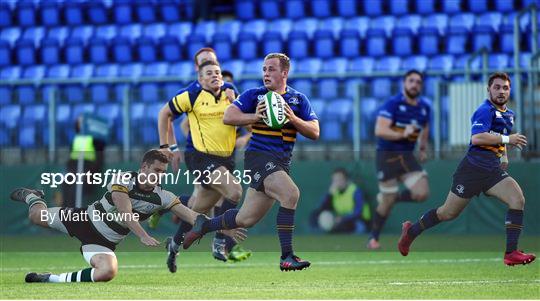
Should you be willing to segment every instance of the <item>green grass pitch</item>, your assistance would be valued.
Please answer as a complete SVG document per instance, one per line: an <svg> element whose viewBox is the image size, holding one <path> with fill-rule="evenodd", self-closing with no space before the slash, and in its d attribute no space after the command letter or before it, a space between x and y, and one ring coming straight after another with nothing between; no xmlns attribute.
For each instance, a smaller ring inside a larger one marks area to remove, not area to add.
<svg viewBox="0 0 540 301"><path fill-rule="evenodd" d="M77 242L62 236L28 237L2 237L0 259L0 299L284 299L540 299L540 261L527 266L508 267L503 265L501 249L504 245L504 236L487 237L469 236L425 236L416 242L409 257L402 257L395 249L396 236L386 236L382 241L384 248L377 252L364 252L365 236L311 236L295 238L297 254L313 263L308 270L283 273L278 268L279 246L274 236L253 236L246 241L245 245L255 251L251 258L242 263L222 263L213 259L208 251L210 239L206 238L192 250L180 254L178 273L170 274L166 268L164 248L160 248L149 252L132 237L119 247L117 254L119 265L119 273L113 281L106 283L24 284L24 275L30 271L70 272L85 268L86 264L79 252L66 250L78 250ZM523 237L521 245L524 249L538 253L540 246L539 237ZM61 246L62 251L51 251Z"/></svg>

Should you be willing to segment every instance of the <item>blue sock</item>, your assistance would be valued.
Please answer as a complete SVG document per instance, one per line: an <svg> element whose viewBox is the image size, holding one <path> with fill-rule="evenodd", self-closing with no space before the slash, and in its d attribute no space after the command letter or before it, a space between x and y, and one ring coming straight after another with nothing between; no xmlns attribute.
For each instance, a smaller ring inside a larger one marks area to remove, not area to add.
<svg viewBox="0 0 540 301"><path fill-rule="evenodd" d="M236 208L237 204L228 199L224 199L223 203L222 201L222 206L218 207L216 206L214 209L214 217L224 214L227 210ZM218 231L215 235L215 238L218 239L225 239L227 236L219 232Z"/></svg>
<svg viewBox="0 0 540 301"><path fill-rule="evenodd" d="M517 250L518 241L521 231L523 227L523 210L509 209L507 212L505 221L506 235L506 254Z"/></svg>
<svg viewBox="0 0 540 301"><path fill-rule="evenodd" d="M176 246L180 246L182 244L184 236L184 234L191 230L192 227L189 223L182 221L178 227L177 231L174 236L173 239L173 240L176 245Z"/></svg>
<svg viewBox="0 0 540 301"><path fill-rule="evenodd" d="M279 209L276 220L277 229L281 247L282 253L282 259L286 258L289 254L293 253L292 240L294 228L294 219L295 209L288 209L283 207L279 207Z"/></svg>
<svg viewBox="0 0 540 301"><path fill-rule="evenodd" d="M404 189L399 192L396 198L396 202L415 202L412 198L411 193L412 192L408 189Z"/></svg>
<svg viewBox="0 0 540 301"><path fill-rule="evenodd" d="M204 227L205 233L206 233L223 229L234 229L238 227L236 223L236 216L240 210L236 209L229 209L224 214L215 217L208 221Z"/></svg>
<svg viewBox="0 0 540 301"><path fill-rule="evenodd" d="M440 223L441 222L436 213L437 209L431 209L431 210L427 212L408 230L408 234L411 238L415 238L419 235L425 230L430 228Z"/></svg>
<svg viewBox="0 0 540 301"><path fill-rule="evenodd" d="M229 252L230 252L235 245L237 244L234 240L234 239L226 235L225 236L225 247L228 253Z"/></svg>
<svg viewBox="0 0 540 301"><path fill-rule="evenodd" d="M386 221L386 217L381 216L375 209L375 212L373 218L372 228L370 238L372 238L378 241L379 239L380 233Z"/></svg>
<svg viewBox="0 0 540 301"><path fill-rule="evenodd" d="M180 198L179 199L182 204L187 207L188 205L188 204L190 197L189 195L182 195L178 197Z"/></svg>

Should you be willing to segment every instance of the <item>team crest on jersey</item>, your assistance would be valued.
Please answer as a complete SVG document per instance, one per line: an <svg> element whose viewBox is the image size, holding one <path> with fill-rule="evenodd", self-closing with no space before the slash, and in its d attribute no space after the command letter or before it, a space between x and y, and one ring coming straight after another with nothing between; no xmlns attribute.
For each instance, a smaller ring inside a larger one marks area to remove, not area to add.
<svg viewBox="0 0 540 301"><path fill-rule="evenodd" d="M258 95L257 98L258 102L264 101L265 97L265 94L261 95Z"/></svg>
<svg viewBox="0 0 540 301"><path fill-rule="evenodd" d="M272 162L267 162L265 166L266 170L269 171L275 168L277 166Z"/></svg>
<svg viewBox="0 0 540 301"><path fill-rule="evenodd" d="M255 182L259 182L259 181L261 177L260 173L258 172L257 171L254 175L254 178Z"/></svg>
<svg viewBox="0 0 540 301"><path fill-rule="evenodd" d="M299 105L299 101L298 98L294 97L293 97L289 99L288 102L290 104L295 105Z"/></svg>
<svg viewBox="0 0 540 301"><path fill-rule="evenodd" d="M459 194L463 194L464 192L465 187L463 185L459 184L456 186L456 190Z"/></svg>
<svg viewBox="0 0 540 301"><path fill-rule="evenodd" d="M400 111L405 112L406 111L406 107L404 105L400 105L399 108Z"/></svg>
<svg viewBox="0 0 540 301"><path fill-rule="evenodd" d="M509 119L512 125L514 124L514 120L513 116L510 116Z"/></svg>
<svg viewBox="0 0 540 301"><path fill-rule="evenodd" d="M503 117L501 113L502 112L496 111L495 114L496 118L503 118Z"/></svg>

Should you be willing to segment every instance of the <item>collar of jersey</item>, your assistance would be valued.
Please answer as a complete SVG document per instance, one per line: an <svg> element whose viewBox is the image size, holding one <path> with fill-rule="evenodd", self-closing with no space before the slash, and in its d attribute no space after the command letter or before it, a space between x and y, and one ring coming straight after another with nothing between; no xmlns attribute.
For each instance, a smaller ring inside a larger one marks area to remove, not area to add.
<svg viewBox="0 0 540 301"><path fill-rule="evenodd" d="M502 110L498 109L489 99L486 99L486 100L489 104L490 105L495 109L500 112L507 112L508 108L506 105L504 110Z"/></svg>

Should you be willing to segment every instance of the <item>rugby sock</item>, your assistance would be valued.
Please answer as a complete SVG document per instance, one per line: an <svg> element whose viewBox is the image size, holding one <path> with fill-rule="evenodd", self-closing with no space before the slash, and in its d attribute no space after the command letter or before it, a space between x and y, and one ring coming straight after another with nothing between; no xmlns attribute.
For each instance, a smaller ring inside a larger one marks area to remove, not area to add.
<svg viewBox="0 0 540 301"><path fill-rule="evenodd" d="M235 245L237 244L234 240L234 239L226 235L225 236L225 247L228 253L229 252L230 252Z"/></svg>
<svg viewBox="0 0 540 301"><path fill-rule="evenodd" d="M236 217L239 211L238 209L228 209L223 215L217 216L213 218L205 223L204 227L203 227L206 233L223 229L234 229L238 227L236 223Z"/></svg>
<svg viewBox="0 0 540 301"><path fill-rule="evenodd" d="M294 228L294 218L295 210L286 208L280 206L278 212L276 220L278 234L281 247L282 254L281 258L283 259L293 252L292 241L293 234Z"/></svg>
<svg viewBox="0 0 540 301"><path fill-rule="evenodd" d="M75 272L67 273L63 273L58 275L52 274L49 278L49 282L57 283L70 282L94 282L93 277L95 270L94 268L88 268Z"/></svg>
<svg viewBox="0 0 540 301"><path fill-rule="evenodd" d="M47 206L44 199L33 193L31 193L26 196L25 201L27 203L29 210L33 205L38 204L43 204L46 208Z"/></svg>
<svg viewBox="0 0 540 301"><path fill-rule="evenodd" d="M218 216L221 215L228 210L236 208L237 204L233 202L229 199L224 199L223 203L222 201L222 206L214 208L214 216ZM215 237L215 238L220 239L225 239L227 236L220 232L216 232Z"/></svg>
<svg viewBox="0 0 540 301"><path fill-rule="evenodd" d="M427 212L414 224L411 227L408 231L408 235L412 238L416 238L419 235L425 230L430 228L440 223L441 222L436 213L437 209L435 208Z"/></svg>
<svg viewBox="0 0 540 301"><path fill-rule="evenodd" d="M182 221L178 227L177 231L174 236L173 238L172 247L177 253L179 249L179 248L183 241L184 235L186 233L191 230L192 226L192 225L186 222Z"/></svg>
<svg viewBox="0 0 540 301"><path fill-rule="evenodd" d="M506 254L517 250L518 241L521 231L523 227L523 210L509 209L506 215L505 225L506 231Z"/></svg>
<svg viewBox="0 0 540 301"><path fill-rule="evenodd" d="M387 217L385 217L381 216L375 209L374 217L373 215L373 220L372 229L370 237L378 241L379 239L380 233L382 230L386 221Z"/></svg>
<svg viewBox="0 0 540 301"><path fill-rule="evenodd" d="M396 202L414 202L413 198L412 200L411 191L408 189L404 189L399 192L396 198Z"/></svg>

